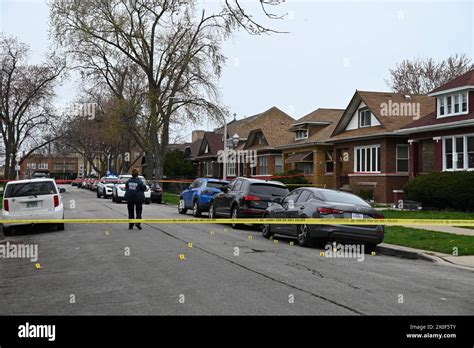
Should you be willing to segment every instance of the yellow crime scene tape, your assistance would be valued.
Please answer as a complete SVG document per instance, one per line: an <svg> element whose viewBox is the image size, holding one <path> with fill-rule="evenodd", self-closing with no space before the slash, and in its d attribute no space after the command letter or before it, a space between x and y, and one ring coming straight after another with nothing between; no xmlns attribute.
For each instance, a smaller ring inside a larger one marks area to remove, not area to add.
<svg viewBox="0 0 474 348"><path fill-rule="evenodd" d="M321 225L375 225L398 226L410 225L425 226L474 226L474 220L452 220L430 219L326 219L318 219L314 218L300 219L278 219L274 218L268 219L261 218L245 219L184 219L168 219L161 218L157 219L67 219L45 220L0 220L0 223L11 224L55 224L59 223L80 224L120 224L133 223L156 224L229 224L233 223L246 224L298 224Z"/></svg>

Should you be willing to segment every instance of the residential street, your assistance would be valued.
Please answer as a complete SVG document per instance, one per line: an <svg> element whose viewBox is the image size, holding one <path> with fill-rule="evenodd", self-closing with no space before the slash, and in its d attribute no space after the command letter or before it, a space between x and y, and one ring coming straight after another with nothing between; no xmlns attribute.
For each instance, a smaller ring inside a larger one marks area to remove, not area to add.
<svg viewBox="0 0 474 348"><path fill-rule="evenodd" d="M40 269L36 269L34 263L26 259L0 259L0 313L22 315L160 315L173 314L204 315L211 314L242 315L277 314L340 315L432 315L469 315L474 311L474 275L471 271L439 265L425 261L401 259L393 257L365 255L365 261L359 262L355 259L333 259L321 257L319 248L303 248L290 244L290 240L277 238L279 243L264 239L257 229L234 230L227 225L144 225L142 231L128 230L126 225L66 224L65 231L58 232L43 227L30 234L23 230L6 239L19 243L38 244ZM63 195L67 218L126 218L126 204L115 204L109 199L97 199L94 192L66 186L67 190ZM144 206L144 218L181 218L174 206L152 204ZM240 255L234 256L234 247L239 247ZM294 295L294 303L289 303L290 295ZM179 254L185 254L185 260L180 260ZM126 248L130 248L130 256L126 256ZM70 210L71 199L76 207ZM71 303L72 294L76 303ZM402 294L404 303L399 302Z"/></svg>

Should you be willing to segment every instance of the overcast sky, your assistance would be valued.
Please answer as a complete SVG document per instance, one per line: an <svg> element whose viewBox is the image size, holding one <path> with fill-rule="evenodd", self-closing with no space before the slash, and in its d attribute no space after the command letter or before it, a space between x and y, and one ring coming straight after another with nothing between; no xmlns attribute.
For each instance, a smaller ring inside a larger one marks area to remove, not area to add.
<svg viewBox="0 0 474 348"><path fill-rule="evenodd" d="M387 91L388 70L399 61L416 57L431 57L435 59L443 59L454 53L464 53L473 58L474 12L473 1L351 1L287 0L284 4L273 9L280 14L288 13L284 21L264 21L277 30L290 32L286 34L263 35L259 37L240 32L225 44L224 52L229 59L220 82L222 101L240 118L261 112L275 105L297 119L320 107L345 108L355 90ZM14 35L31 46L33 62L41 62L48 45L48 8L46 0L0 0L0 29L10 35ZM77 89L77 83L70 81L58 90L58 103L65 104L73 100ZM257 1L244 1L247 10L255 14L260 20L261 14ZM218 0L204 0L211 10L220 4ZM204 123L195 127L209 129L216 125ZM181 133L187 138L191 128Z"/></svg>

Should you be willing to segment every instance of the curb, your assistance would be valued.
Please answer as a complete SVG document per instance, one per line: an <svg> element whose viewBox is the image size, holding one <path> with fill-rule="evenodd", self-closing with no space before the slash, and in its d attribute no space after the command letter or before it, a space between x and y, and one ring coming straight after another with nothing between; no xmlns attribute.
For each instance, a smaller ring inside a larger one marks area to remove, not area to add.
<svg viewBox="0 0 474 348"><path fill-rule="evenodd" d="M456 264L444 258L451 255L440 253L417 249L395 245L383 243L377 246L376 252L381 255L391 256L415 260L421 260L436 263L467 270L474 271L474 267Z"/></svg>

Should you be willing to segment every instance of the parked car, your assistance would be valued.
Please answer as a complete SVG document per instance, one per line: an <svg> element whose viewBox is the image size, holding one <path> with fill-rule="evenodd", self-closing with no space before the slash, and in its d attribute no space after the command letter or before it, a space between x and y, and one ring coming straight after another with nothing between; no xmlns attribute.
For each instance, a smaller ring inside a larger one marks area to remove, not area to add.
<svg viewBox="0 0 474 348"><path fill-rule="evenodd" d="M178 207L178 212L185 215L188 209L192 209L194 217L199 217L202 212L208 212L212 198L217 194L221 192L222 187L229 184L229 182L217 179L207 178L197 178L188 188L181 192Z"/></svg>
<svg viewBox="0 0 474 348"><path fill-rule="evenodd" d="M296 237L300 246L309 246L314 238L323 241L330 240L364 242L370 250L382 242L384 237L384 227L379 225L374 220L374 225L331 225L330 221L337 218L360 219L376 219L383 218L383 215L373 208L364 200L353 194L335 190L303 187L293 191L279 202L275 202L265 210L264 218L320 218L328 220L328 225L322 225L266 224L262 226L262 233L265 238L269 238L275 234Z"/></svg>
<svg viewBox="0 0 474 348"><path fill-rule="evenodd" d="M96 189L97 198L99 198L103 197L104 199L112 196L113 190L113 186L118 182L118 178L114 176L111 176L107 177L102 177L98 183L97 184L97 191Z"/></svg>
<svg viewBox="0 0 474 348"><path fill-rule="evenodd" d="M71 181L71 186L74 186L79 187L79 185L81 181L81 179L77 178L78 179L73 179L75 180Z"/></svg>
<svg viewBox="0 0 474 348"><path fill-rule="evenodd" d="M151 198L151 202L155 202L161 205L162 201L163 190L162 187L156 182L150 184L151 195L150 200Z"/></svg>
<svg viewBox="0 0 474 348"><path fill-rule="evenodd" d="M284 184L280 182L246 178L238 178L229 185L224 187L222 192L214 196L211 200L209 210L209 218L222 217L235 218L262 218L269 205L287 195L289 191ZM233 223L232 228L240 228L243 224Z"/></svg>
<svg viewBox="0 0 474 348"><path fill-rule="evenodd" d="M60 193L66 192L63 188L59 189L53 179L31 179L27 180L9 181L4 188L4 195L2 211L2 220L4 232L8 232L11 226L20 225L25 225L21 223L9 224L8 220L64 220L64 209ZM56 224L57 230L64 230L64 223Z"/></svg>
<svg viewBox="0 0 474 348"><path fill-rule="evenodd" d="M131 175L120 175L118 178L117 182L113 187L112 197L112 201L116 203L120 203L124 201L125 191L125 185L128 180L133 176ZM150 204L151 200L151 192L150 188L147 184L145 179L142 175L138 177L144 182L147 187L146 191L144 192L145 198L145 204Z"/></svg>

